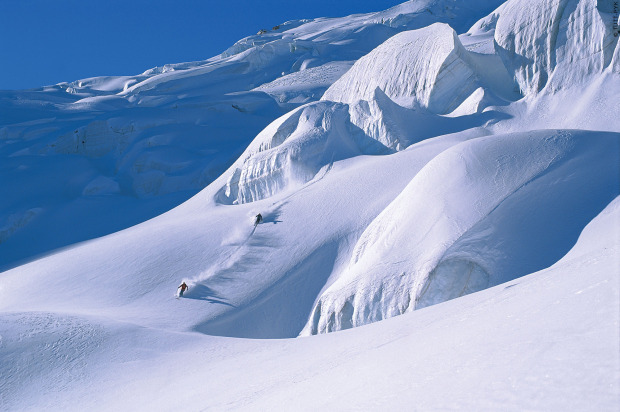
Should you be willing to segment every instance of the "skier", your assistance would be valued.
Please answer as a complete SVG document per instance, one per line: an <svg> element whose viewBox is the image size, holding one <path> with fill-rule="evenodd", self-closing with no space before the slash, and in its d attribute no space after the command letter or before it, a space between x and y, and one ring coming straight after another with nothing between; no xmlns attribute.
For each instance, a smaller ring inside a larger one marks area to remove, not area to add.
<svg viewBox="0 0 620 412"><path fill-rule="evenodd" d="M180 297L182 297L184 292L188 289L188 287L186 283L184 282L177 288L180 289L179 296Z"/></svg>
<svg viewBox="0 0 620 412"><path fill-rule="evenodd" d="M263 218L261 214L260 213L256 215L255 222L255 227L260 223L262 222Z"/></svg>

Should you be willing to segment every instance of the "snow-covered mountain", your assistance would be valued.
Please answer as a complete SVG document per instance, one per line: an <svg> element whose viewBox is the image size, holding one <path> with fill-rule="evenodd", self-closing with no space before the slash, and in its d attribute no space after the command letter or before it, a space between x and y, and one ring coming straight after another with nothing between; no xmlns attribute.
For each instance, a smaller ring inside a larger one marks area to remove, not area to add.
<svg viewBox="0 0 620 412"><path fill-rule="evenodd" d="M151 69L137 76L91 78L25 91L0 91L0 156L4 161L0 173L5 195L0 202L0 270L12 267L27 259L76 242L111 233L148 219L174 207L191 197L225 171L260 131L279 116L304 103L319 100L325 90L357 60L396 33L422 27L436 21L446 22L465 30L480 17L502 2L495 0L473 6L466 0L447 2L425 0L405 3L386 11L340 18L324 18L286 22L267 32L242 39L220 55L204 61L168 65Z"/></svg>
<svg viewBox="0 0 620 412"><path fill-rule="evenodd" d="M579 0L412 0L382 12L337 18L291 21L240 41L215 58L154 68L138 76L94 78L32 90L0 92L0 177L5 195L0 203L0 268L0 312L0 410L173 410L359 409L480 410L615 410L620 400L620 202L620 48L617 35L618 16L611 1ZM179 300L173 294L183 280L191 287Z"/></svg>

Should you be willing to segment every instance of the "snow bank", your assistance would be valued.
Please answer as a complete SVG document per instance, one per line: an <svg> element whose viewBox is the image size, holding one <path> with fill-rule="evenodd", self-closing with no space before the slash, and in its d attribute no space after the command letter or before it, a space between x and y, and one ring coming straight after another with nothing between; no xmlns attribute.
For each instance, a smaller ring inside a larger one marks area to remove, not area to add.
<svg viewBox="0 0 620 412"><path fill-rule="evenodd" d="M454 146L429 162L400 195L366 230L357 243L349 266L323 294L318 301L303 334L312 334L344 329L383 319L480 290L547 267L555 262L570 249L581 229L617 195L619 180L617 154L620 147L619 134L566 131L538 131L480 138Z"/></svg>

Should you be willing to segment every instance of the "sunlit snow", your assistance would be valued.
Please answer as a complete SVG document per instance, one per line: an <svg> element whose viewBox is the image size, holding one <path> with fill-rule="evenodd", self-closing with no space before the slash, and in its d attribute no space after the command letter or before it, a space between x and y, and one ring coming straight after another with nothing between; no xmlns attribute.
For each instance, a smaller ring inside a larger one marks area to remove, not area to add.
<svg viewBox="0 0 620 412"><path fill-rule="evenodd" d="M29 90L0 92L0 271L0 405L0 410L606 410L615 411L620 403L620 54L614 2L597 0L412 0L385 11L338 18L290 21L238 42L219 55L202 61L164 65L132 76L90 78ZM190 287L181 297L176 290L182 281Z"/></svg>

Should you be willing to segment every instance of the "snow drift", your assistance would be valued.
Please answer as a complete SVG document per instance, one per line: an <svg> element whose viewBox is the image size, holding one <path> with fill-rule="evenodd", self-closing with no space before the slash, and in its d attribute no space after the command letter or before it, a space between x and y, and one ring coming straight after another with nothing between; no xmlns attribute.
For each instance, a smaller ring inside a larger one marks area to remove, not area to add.
<svg viewBox="0 0 620 412"><path fill-rule="evenodd" d="M339 160L363 154L378 154L388 152L387 148L366 136L350 123L346 105L328 102L318 102L306 105L294 110L275 121L260 133L233 167L221 200L230 203L246 203L269 197L286 188L290 189L298 187L314 178L321 168Z"/></svg>
<svg viewBox="0 0 620 412"><path fill-rule="evenodd" d="M615 197L620 184L617 154L620 149L620 135L571 131L538 131L480 138L461 143L439 155L423 168L394 202L379 215L357 242L349 265L319 299L303 334L323 333L362 325L457 297L508 281L551 265L569 250L583 226Z"/></svg>
<svg viewBox="0 0 620 412"><path fill-rule="evenodd" d="M620 396L618 238L620 163L618 46L605 22L612 22L613 8L605 2L563 0L506 2L458 0L413 0L385 11L341 18L292 21L241 40L221 55L205 61L165 65L136 76L91 78L30 91L0 92L0 178L5 196L0 197L0 265L17 266L0 274L0 409L159 409L270 410L294 403L304 410L332 409L511 410L616 409ZM183 280L191 286L181 299L173 294ZM116 232L81 244L76 241L111 232ZM254 227L254 216L260 212L265 220ZM50 253L32 261L33 253ZM151 220L117 231L155 215Z"/></svg>
<svg viewBox="0 0 620 412"><path fill-rule="evenodd" d="M260 131L284 113L301 105L318 100L326 89L356 60L399 32L423 27L440 20L462 31L502 2L498 0L472 5L467 1L424 0L407 2L384 11L339 18L323 18L285 22L265 32L242 39L220 55L202 61L170 64L154 68L134 76L106 76L79 80L27 91L0 91L0 155L5 161L0 173L7 195L0 203L0 228L5 228L0 246L0 268L7 268L33 256L80 241L110 233L151 218L183 202L213 181L231 165ZM57 236L48 236L55 225L64 222L70 229ZM20 219L20 225L13 224L17 216L25 216L35 209L40 212L34 219ZM27 187L32 196L18 197L19 188ZM38 184L46 174L53 185L45 186Z"/></svg>

